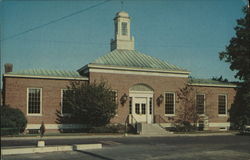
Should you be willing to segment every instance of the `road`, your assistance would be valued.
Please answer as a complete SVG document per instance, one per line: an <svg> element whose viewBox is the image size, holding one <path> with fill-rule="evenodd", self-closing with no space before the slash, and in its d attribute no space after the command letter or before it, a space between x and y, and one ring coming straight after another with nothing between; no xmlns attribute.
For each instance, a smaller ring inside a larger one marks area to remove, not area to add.
<svg viewBox="0 0 250 160"><path fill-rule="evenodd" d="M80 159L95 160L125 160L130 159L141 160L158 160L162 159L181 160L200 160L198 159L207 160L250 160L250 136L235 136L210 136L188 137L131 137L109 138L72 139L50 139L46 140L46 145L61 145L72 144L95 143L103 143L103 149L82 151L56 152L52 153L30 154L15 156L17 155L3 156L4 160L21 160L23 159L28 160L35 159L39 160L46 159L50 160L63 159L72 159L76 160ZM19 146L31 146L36 144L36 140L6 140L2 142L2 147Z"/></svg>

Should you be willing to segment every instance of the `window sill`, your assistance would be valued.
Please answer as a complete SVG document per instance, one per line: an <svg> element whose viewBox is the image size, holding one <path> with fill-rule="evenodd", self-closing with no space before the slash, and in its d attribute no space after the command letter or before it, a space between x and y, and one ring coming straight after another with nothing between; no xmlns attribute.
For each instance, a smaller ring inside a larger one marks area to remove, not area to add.
<svg viewBox="0 0 250 160"><path fill-rule="evenodd" d="M219 117L227 117L229 115L225 114L218 114Z"/></svg>
<svg viewBox="0 0 250 160"><path fill-rule="evenodd" d="M175 114L166 114L164 115L170 117L177 116Z"/></svg>
<svg viewBox="0 0 250 160"><path fill-rule="evenodd" d="M27 114L27 116L42 116L42 114Z"/></svg>

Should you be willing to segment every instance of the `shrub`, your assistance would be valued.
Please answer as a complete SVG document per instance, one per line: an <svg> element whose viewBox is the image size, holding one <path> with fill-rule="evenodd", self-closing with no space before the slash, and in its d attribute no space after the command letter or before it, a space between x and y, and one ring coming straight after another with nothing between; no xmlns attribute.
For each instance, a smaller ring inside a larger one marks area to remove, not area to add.
<svg viewBox="0 0 250 160"><path fill-rule="evenodd" d="M90 133L124 133L125 131L125 126L121 124L118 124L114 125L110 125L98 127L94 127L89 130Z"/></svg>
<svg viewBox="0 0 250 160"><path fill-rule="evenodd" d="M197 129L197 127L193 125L191 125L191 123L187 121L181 121L175 124L175 131L178 132L190 132L198 130Z"/></svg>
<svg viewBox="0 0 250 160"><path fill-rule="evenodd" d="M18 109L9 107L10 106L1 106L1 129L3 133L0 133L4 135L8 134L16 134L24 132L27 122L27 121L23 113L23 112Z"/></svg>

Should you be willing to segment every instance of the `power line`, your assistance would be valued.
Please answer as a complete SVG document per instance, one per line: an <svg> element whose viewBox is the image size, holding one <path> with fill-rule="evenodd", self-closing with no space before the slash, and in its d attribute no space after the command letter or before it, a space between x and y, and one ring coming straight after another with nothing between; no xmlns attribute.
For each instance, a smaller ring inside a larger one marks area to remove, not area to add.
<svg viewBox="0 0 250 160"><path fill-rule="evenodd" d="M97 7L104 4L105 3L109 2L110 1L112 0L106 0L104 1L99 3L83 9L70 14L59 18L57 19L52 20L46 23L42 24L38 26L36 26L32 28L28 29L24 31L13 35L5 38L1 39L1 41L4 41L15 38L16 37L20 36L29 32L42 28L46 26L60 21L76 15L89 10L93 8Z"/></svg>

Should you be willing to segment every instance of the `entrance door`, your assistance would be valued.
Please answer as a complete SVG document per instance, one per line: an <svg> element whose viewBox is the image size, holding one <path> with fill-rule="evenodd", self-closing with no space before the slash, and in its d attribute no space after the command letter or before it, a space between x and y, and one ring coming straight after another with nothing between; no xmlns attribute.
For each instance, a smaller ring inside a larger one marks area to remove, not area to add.
<svg viewBox="0 0 250 160"><path fill-rule="evenodd" d="M134 112L134 117L136 118L137 122L147 122L148 106L147 102L147 98L145 97L135 97L134 100L134 108L133 106Z"/></svg>

